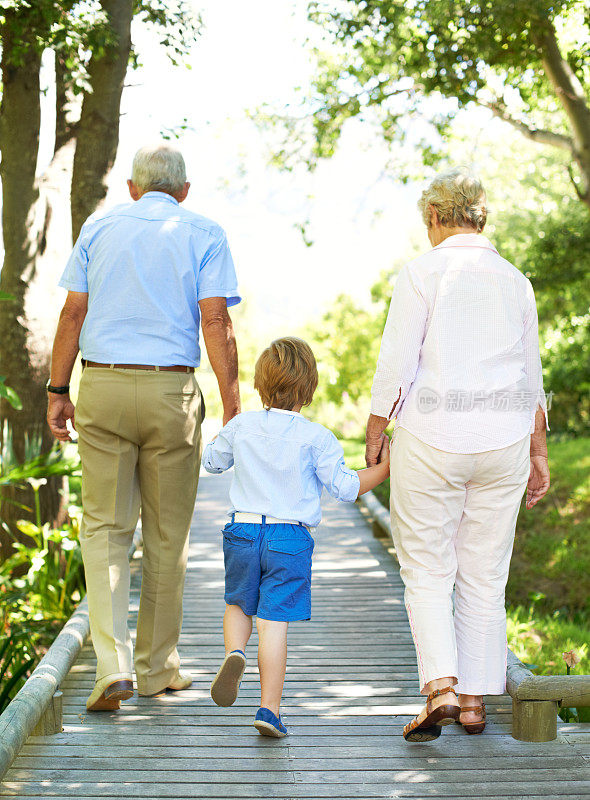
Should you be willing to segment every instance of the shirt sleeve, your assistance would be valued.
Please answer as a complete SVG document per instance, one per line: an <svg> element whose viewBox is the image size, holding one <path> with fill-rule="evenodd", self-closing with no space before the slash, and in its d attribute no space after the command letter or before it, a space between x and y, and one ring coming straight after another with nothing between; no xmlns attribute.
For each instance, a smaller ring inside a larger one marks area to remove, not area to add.
<svg viewBox="0 0 590 800"><path fill-rule="evenodd" d="M546 428L549 429L547 403L546 397L543 386L542 368L540 355L538 329L538 316L534 291L530 282L527 283L527 296L528 306L524 322L523 346L525 361L525 370L527 382L527 393L530 403L531 422L530 433L534 433L536 412L539 407L543 410L545 416Z"/></svg>
<svg viewBox="0 0 590 800"><path fill-rule="evenodd" d="M84 229L83 228L71 254L58 285L70 291L81 292L88 292L87 270L88 262L88 255L83 240Z"/></svg>
<svg viewBox="0 0 590 800"><path fill-rule="evenodd" d="M235 424L235 416L219 433L216 438L205 447L202 458L202 465L208 473L218 474L231 468L234 464L233 445L236 423Z"/></svg>
<svg viewBox="0 0 590 800"><path fill-rule="evenodd" d="M198 300L214 297L226 297L227 307L240 303L241 298L238 292L236 272L233 260L224 230L218 229L204 255L200 264L197 280L197 296Z"/></svg>
<svg viewBox="0 0 590 800"><path fill-rule="evenodd" d="M371 392L371 414L390 419L398 414L416 375L428 317L428 307L426 301L416 285L406 264L400 272L395 284L387 319L383 334L378 361Z"/></svg>
<svg viewBox="0 0 590 800"><path fill-rule="evenodd" d="M315 468L316 476L332 497L338 500L352 502L357 499L360 488L360 480L356 472L346 467L344 459L343 448L334 435L330 432L326 442L319 454Z"/></svg>

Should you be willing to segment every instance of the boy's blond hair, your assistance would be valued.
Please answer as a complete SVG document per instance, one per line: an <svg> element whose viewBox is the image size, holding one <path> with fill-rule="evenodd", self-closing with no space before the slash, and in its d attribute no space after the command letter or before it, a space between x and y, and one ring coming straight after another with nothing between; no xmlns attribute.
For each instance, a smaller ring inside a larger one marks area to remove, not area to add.
<svg viewBox="0 0 590 800"><path fill-rule="evenodd" d="M258 359L255 368L254 388L259 392L264 408L292 409L296 405L306 406L310 404L318 384L318 372L315 358L311 349L305 341L295 337L285 337L274 341L264 350Z"/></svg>

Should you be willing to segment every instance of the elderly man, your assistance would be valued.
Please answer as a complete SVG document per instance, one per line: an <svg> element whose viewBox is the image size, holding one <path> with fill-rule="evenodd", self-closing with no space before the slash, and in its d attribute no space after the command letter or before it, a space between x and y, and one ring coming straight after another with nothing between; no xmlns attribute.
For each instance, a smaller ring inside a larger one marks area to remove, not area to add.
<svg viewBox="0 0 590 800"><path fill-rule="evenodd" d="M54 342L47 421L56 439L68 440L67 420L74 422L74 407L69 396L70 373L80 348L84 367L75 414L82 468L83 522L80 537L85 567L92 638L97 657L96 685L87 702L88 711L115 710L133 693L131 640L128 632L129 580L128 551L141 507L144 549L142 583L135 652L135 668L138 692L146 696L189 687L192 678L181 672L177 645L181 629L183 588L188 548L188 533L196 495L201 447L200 427L204 416L203 398L194 374L200 362L199 327L201 323L207 352L218 381L224 412L224 424L240 411L236 343L227 307L240 302L233 262L224 232L216 223L180 207L189 190L182 154L166 145L138 150L128 185L132 201L91 217L84 225L59 285L68 290Z"/></svg>

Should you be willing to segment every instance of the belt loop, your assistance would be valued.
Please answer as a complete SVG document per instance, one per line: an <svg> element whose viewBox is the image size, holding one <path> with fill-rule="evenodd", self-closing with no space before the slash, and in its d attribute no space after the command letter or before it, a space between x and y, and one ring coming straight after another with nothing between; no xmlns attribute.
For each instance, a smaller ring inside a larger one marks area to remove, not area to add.
<svg viewBox="0 0 590 800"><path fill-rule="evenodd" d="M262 525L266 525L266 515L262 515Z"/></svg>
<svg viewBox="0 0 590 800"><path fill-rule="evenodd" d="M231 515L231 519L232 525L235 521L235 513L232 513Z"/></svg>
<svg viewBox="0 0 590 800"><path fill-rule="evenodd" d="M115 365L114 364L110 364L109 367L112 370L114 370Z"/></svg>

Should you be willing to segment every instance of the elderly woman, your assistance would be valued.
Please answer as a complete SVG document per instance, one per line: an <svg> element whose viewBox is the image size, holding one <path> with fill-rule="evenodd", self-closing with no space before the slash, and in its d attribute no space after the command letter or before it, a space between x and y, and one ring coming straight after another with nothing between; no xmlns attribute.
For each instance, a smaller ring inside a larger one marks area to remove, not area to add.
<svg viewBox="0 0 590 800"><path fill-rule="evenodd" d="M433 249L404 266L396 281L372 389L371 415L367 427L366 464L376 464L383 432L392 418L396 420L391 449L391 509L393 537L405 587L405 602L417 653L421 692L428 696L425 708L403 731L407 741L427 741L439 737L442 726L458 720L468 733L481 733L486 725L483 695L504 693L507 646L504 596L519 506L528 481L527 508L531 508L550 488L545 431L547 420L540 362L536 305L530 281L499 254L482 232L487 218L484 187L467 169L456 169L436 177L422 195L419 204Z"/></svg>

